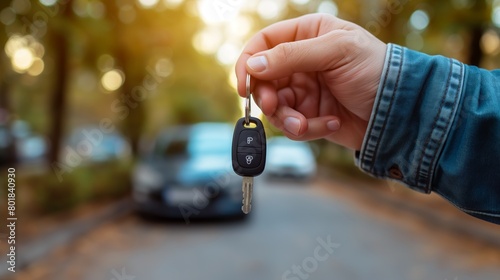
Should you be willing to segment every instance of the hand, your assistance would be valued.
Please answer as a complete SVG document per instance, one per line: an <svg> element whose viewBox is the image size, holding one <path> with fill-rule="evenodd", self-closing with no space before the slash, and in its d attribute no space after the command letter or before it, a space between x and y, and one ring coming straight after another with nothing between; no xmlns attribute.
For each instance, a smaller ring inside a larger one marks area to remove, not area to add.
<svg viewBox="0 0 500 280"><path fill-rule="evenodd" d="M252 75L252 85L255 101L272 124L284 132L286 136L294 140L310 140L324 138L352 149L360 150L371 114L384 63L387 46L365 30L356 25L325 14L313 14L276 23L258 32L249 42L236 63L236 72L238 80L238 91L241 97L246 97L245 82L247 72Z"/></svg>

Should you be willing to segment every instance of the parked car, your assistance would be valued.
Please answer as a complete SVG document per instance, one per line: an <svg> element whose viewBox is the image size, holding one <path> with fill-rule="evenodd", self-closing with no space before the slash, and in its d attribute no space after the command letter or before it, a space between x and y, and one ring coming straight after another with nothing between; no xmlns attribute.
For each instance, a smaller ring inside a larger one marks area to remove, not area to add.
<svg viewBox="0 0 500 280"><path fill-rule="evenodd" d="M20 120L15 120L9 125L4 122L0 123L0 165L13 165L14 163L21 164L32 163L40 165L44 163L48 149L45 138L40 135L33 132L30 126L26 121Z"/></svg>
<svg viewBox="0 0 500 280"><path fill-rule="evenodd" d="M26 121L21 120L17 120L12 123L11 130L16 142L16 152L18 161L22 163L37 163L39 164L44 162L48 151L47 143L44 137L33 132L30 126Z"/></svg>
<svg viewBox="0 0 500 280"><path fill-rule="evenodd" d="M62 158L66 158L69 153L78 155L81 159L82 163L97 163L108 162L118 160L129 160L131 157L131 149L130 145L123 135L116 131L112 131L110 132L101 130L98 126L91 125L74 128L65 141Z"/></svg>
<svg viewBox="0 0 500 280"><path fill-rule="evenodd" d="M317 173L317 166L313 151L307 142L303 142L293 141L285 137L274 137L268 141L268 146L266 167L266 171L267 176L272 177L311 179Z"/></svg>
<svg viewBox="0 0 500 280"><path fill-rule="evenodd" d="M233 126L225 123L202 123L189 126L179 126L166 130L158 136L152 152L139 163L135 169L133 179L133 198L140 213L149 214L171 218L183 219L187 222L193 219L202 218L237 217L245 217L241 210L242 202L241 178L234 173L231 166L231 149Z"/></svg>

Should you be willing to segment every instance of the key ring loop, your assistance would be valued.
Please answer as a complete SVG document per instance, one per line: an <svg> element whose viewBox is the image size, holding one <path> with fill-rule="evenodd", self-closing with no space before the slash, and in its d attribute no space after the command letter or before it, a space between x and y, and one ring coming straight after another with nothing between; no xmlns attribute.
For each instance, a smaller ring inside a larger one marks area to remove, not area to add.
<svg viewBox="0 0 500 280"><path fill-rule="evenodd" d="M251 90L250 86L251 78L250 74L247 73L246 80L246 94L245 113L245 124L248 125L250 124L250 120L251 104Z"/></svg>

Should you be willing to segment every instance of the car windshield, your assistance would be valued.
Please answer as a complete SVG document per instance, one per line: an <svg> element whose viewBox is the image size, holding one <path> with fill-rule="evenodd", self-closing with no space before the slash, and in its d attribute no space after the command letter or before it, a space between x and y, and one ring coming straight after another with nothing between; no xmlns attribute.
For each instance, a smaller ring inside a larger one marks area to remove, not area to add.
<svg viewBox="0 0 500 280"><path fill-rule="evenodd" d="M230 154L231 149L232 135L232 129L229 125L221 124L205 124L193 127L187 148L190 156L208 155L221 154Z"/></svg>
<svg viewBox="0 0 500 280"><path fill-rule="evenodd" d="M156 152L162 156L167 158L180 157L194 157L218 155L230 155L232 138L232 125L221 123L203 123L192 126L188 129L175 129L169 132L167 139L164 143L157 146Z"/></svg>

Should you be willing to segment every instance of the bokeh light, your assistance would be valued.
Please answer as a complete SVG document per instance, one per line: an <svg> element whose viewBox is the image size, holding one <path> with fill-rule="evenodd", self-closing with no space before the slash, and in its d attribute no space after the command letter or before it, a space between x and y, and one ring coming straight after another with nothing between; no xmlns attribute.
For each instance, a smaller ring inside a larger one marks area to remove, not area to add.
<svg viewBox="0 0 500 280"><path fill-rule="evenodd" d="M415 30L421 31L425 30L428 26L430 22L430 20L429 16L425 11L421 10L417 10L411 15L409 23L410 23L410 27L414 29Z"/></svg>
<svg viewBox="0 0 500 280"><path fill-rule="evenodd" d="M291 0L292 3L299 5L304 5L310 2L310 0Z"/></svg>
<svg viewBox="0 0 500 280"><path fill-rule="evenodd" d="M237 58L239 57L241 48L240 47L233 43L224 43L219 49L217 52L217 59L221 64L226 65L230 65L236 62Z"/></svg>
<svg viewBox="0 0 500 280"><path fill-rule="evenodd" d="M492 12L492 21L495 26L500 28L500 7L495 7Z"/></svg>
<svg viewBox="0 0 500 280"><path fill-rule="evenodd" d="M109 71L113 69L115 64L115 60L111 55L107 54L104 54L100 56L97 61L97 66L100 71L105 72Z"/></svg>
<svg viewBox="0 0 500 280"><path fill-rule="evenodd" d="M493 30L489 30L482 36L481 41L481 47L485 54L492 55L498 54L500 49L500 39L497 33Z"/></svg>
<svg viewBox="0 0 500 280"><path fill-rule="evenodd" d="M217 24L227 22L232 20L237 17L240 11L241 7L243 1L224 1L202 0L197 0L197 12L202 20L206 24Z"/></svg>
<svg viewBox="0 0 500 280"><path fill-rule="evenodd" d="M33 63L35 57L34 56L32 52L29 48L23 47L24 48L17 49L14 53L11 60L13 68L17 71L20 72L25 71L29 69Z"/></svg>
<svg viewBox="0 0 500 280"><path fill-rule="evenodd" d="M44 71L45 65L42 59L45 53L45 47L31 35L21 36L16 34L11 36L10 36L5 45L4 50L6 54L10 59L12 69L16 72L22 74L27 73L32 76L38 76Z"/></svg>
<svg viewBox="0 0 500 280"><path fill-rule="evenodd" d="M100 19L104 17L105 15L105 6L102 2L98 1L92 1L87 4L87 12L89 16L96 19Z"/></svg>
<svg viewBox="0 0 500 280"><path fill-rule="evenodd" d="M85 17L88 15L87 12L87 2L84 0L74 0L72 3L72 8L74 13L80 17Z"/></svg>
<svg viewBox="0 0 500 280"><path fill-rule="evenodd" d="M196 34L193 38L192 43L195 49L199 52L205 54L215 54L219 48L222 44L224 37L221 31L217 28L207 27Z"/></svg>
<svg viewBox="0 0 500 280"><path fill-rule="evenodd" d="M4 8L0 13L0 22L7 26L12 24L15 22L16 18L16 14L13 8L7 7L8 8Z"/></svg>
<svg viewBox="0 0 500 280"><path fill-rule="evenodd" d="M320 13L325 13L330 14L336 16L338 16L338 7L335 2L331 1L322 1L318 7L317 12Z"/></svg>
<svg viewBox="0 0 500 280"><path fill-rule="evenodd" d="M244 38L252 31L254 24L254 22L252 18L248 16L242 15L240 16L239 16L233 21L228 25L226 27L226 32L228 37L233 38L243 39Z"/></svg>
<svg viewBox="0 0 500 280"><path fill-rule="evenodd" d="M118 16L121 22L128 24L133 23L136 18L136 12L133 6L128 4L127 4L120 7Z"/></svg>
<svg viewBox="0 0 500 280"><path fill-rule="evenodd" d="M159 1L160 0L138 0L138 2L142 7L147 8L151 8L157 5Z"/></svg>
<svg viewBox="0 0 500 280"><path fill-rule="evenodd" d="M42 59L38 58L35 58L31 66L28 70L27 73L32 76L37 76L41 74L44 71L45 65Z"/></svg>
<svg viewBox="0 0 500 280"><path fill-rule="evenodd" d="M163 0L163 5L168 8L173 9L177 8L177 7L183 3L183 0Z"/></svg>
<svg viewBox="0 0 500 280"><path fill-rule="evenodd" d="M123 84L125 79L124 74L120 70L114 69L107 72L102 76L101 80L101 84L105 90L109 91L110 92L118 90Z"/></svg>
<svg viewBox="0 0 500 280"><path fill-rule="evenodd" d="M29 12L31 8L31 1L21 0L12 0L11 3L12 10L13 8L17 14L25 15L25 14L29 13Z"/></svg>
<svg viewBox="0 0 500 280"><path fill-rule="evenodd" d="M475 0L451 0L452 5L457 9L467 9L471 8L474 4Z"/></svg>
<svg viewBox="0 0 500 280"><path fill-rule="evenodd" d="M155 67L156 74L160 76L161 77L166 77L170 76L173 72L174 68L174 66L173 62L169 59L165 58L161 58L156 62Z"/></svg>
<svg viewBox="0 0 500 280"><path fill-rule="evenodd" d="M39 0L40 3L45 6L52 6L56 4L57 2L57 0Z"/></svg>
<svg viewBox="0 0 500 280"><path fill-rule="evenodd" d="M258 5L257 7L257 11L260 17L267 20L277 19L280 15L286 12L286 2L282 0L261 0Z"/></svg>
<svg viewBox="0 0 500 280"><path fill-rule="evenodd" d="M8 40L6 43L4 50L8 57L12 57L14 54L17 49L24 47L27 43L23 36L16 35L12 35Z"/></svg>

